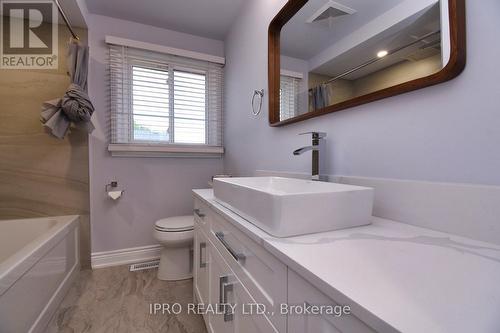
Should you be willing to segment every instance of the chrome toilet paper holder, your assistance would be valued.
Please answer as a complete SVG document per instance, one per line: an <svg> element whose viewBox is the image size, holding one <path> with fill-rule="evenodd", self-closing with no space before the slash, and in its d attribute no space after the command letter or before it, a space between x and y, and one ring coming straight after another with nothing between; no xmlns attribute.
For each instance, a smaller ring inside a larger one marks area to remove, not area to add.
<svg viewBox="0 0 500 333"><path fill-rule="evenodd" d="M119 200L117 199L121 198L125 191L117 189L118 187L118 183L117 181L113 181L108 184L105 185L105 191L107 194L107 196L114 200Z"/></svg>
<svg viewBox="0 0 500 333"><path fill-rule="evenodd" d="M116 189L118 187L118 183L117 181L113 181L105 185L105 192L109 192L110 188L112 189Z"/></svg>
<svg viewBox="0 0 500 333"><path fill-rule="evenodd" d="M118 184L118 182L117 181L113 181L105 185L105 192L107 193L111 190L117 190ZM122 193L126 192L124 191L126 190L122 190Z"/></svg>

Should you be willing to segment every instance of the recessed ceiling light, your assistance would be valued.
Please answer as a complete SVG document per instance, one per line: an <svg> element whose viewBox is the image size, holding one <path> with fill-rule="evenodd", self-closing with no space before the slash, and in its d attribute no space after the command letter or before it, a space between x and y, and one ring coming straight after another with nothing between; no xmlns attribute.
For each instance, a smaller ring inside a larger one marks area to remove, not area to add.
<svg viewBox="0 0 500 333"><path fill-rule="evenodd" d="M388 51L384 50L382 50L378 52L377 55L380 58L382 58L388 55Z"/></svg>

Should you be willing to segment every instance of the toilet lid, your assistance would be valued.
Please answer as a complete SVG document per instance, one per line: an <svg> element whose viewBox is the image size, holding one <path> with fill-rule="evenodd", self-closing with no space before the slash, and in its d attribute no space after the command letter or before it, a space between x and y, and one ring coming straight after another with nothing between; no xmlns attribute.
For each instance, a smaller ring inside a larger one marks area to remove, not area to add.
<svg viewBox="0 0 500 333"><path fill-rule="evenodd" d="M187 231L193 229L194 222L194 218L191 214L187 216L180 216L172 217L161 219L155 222L155 229L162 231Z"/></svg>

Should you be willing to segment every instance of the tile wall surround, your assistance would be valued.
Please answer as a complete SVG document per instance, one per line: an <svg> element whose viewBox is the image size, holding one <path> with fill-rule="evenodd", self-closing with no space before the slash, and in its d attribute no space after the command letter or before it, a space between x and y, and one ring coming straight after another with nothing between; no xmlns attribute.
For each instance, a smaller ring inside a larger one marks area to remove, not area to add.
<svg viewBox="0 0 500 333"><path fill-rule="evenodd" d="M59 140L45 133L39 120L42 102L62 97L70 81L66 71L66 46L70 36L66 26L59 26L59 65L57 70L0 70L0 219L15 219L64 215L80 215L80 249L82 267L90 267L89 181L88 136L85 132L74 131L63 140ZM87 37L87 30L76 29L79 36L85 41Z"/></svg>

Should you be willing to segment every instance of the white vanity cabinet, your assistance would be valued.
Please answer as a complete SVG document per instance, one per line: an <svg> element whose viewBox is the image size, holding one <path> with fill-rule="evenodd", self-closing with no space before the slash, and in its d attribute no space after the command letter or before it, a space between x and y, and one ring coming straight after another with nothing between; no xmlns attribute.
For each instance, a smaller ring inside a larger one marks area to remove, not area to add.
<svg viewBox="0 0 500 333"><path fill-rule="evenodd" d="M247 243L245 249L245 258L244 263L238 263L233 256L238 251L242 249L235 244L241 245L233 238L234 234L227 231L214 231L214 229L220 230L220 216L210 210L202 203L196 200L195 205L194 246L194 274L193 285L195 302L203 304L205 308L210 305L215 313L209 311L204 316L207 330L212 333L223 333L234 332L245 333L250 332L261 333L286 331L286 317L279 318L283 326L281 330L275 328L269 317L264 314L258 315L250 315L251 306L260 302L255 300L246 287L250 284L250 289L254 289L256 282L250 283L251 277L242 275L243 270L233 269L235 264L242 265L249 263L253 265L254 259ZM282 266L283 277L286 282L286 266ZM283 298L286 298L286 284L283 286ZM221 253L218 249L222 249L226 253ZM229 304L226 306L218 306L221 304ZM230 306L235 307L234 313ZM244 252L238 252L242 257ZM222 232L225 237L221 236Z"/></svg>
<svg viewBox="0 0 500 333"><path fill-rule="evenodd" d="M196 197L195 201L194 270L194 287L195 302L213 306L217 313L203 315L209 333L239 332L244 333L266 333L270 332L295 333L365 333L375 332L351 314L337 318L329 315L288 315L280 313L281 304L294 304L337 305L308 282L295 273L258 243L239 230L223 215ZM266 314L249 314L251 304L262 304L266 310ZM217 305L227 303L236 307L232 314L228 305L225 309Z"/></svg>
<svg viewBox="0 0 500 333"><path fill-rule="evenodd" d="M198 201L195 202L194 216L195 220L194 227L194 258L193 263L194 285L194 295L199 303L203 303L204 304L209 302L209 273L210 261L208 249L209 243L208 238L204 232L202 232L203 227L207 225L209 217L209 207Z"/></svg>
<svg viewBox="0 0 500 333"><path fill-rule="evenodd" d="M211 294L210 304L218 304L218 313L209 317L208 331L216 333L223 332L247 333L248 332L257 333L278 332L264 315L254 315L244 314L244 311L248 312L248 304L254 304L255 300L250 295L220 254L216 248L212 246L210 249L210 256L212 260L210 268L210 286ZM222 305L227 303L227 306Z"/></svg>
<svg viewBox="0 0 500 333"><path fill-rule="evenodd" d="M209 299L209 267L210 263L208 250L207 246L209 241L205 234L200 230L200 227L195 224L194 243L194 257L197 260L193 262L194 267L193 268L195 278L194 283L194 293L198 301L203 304L208 303Z"/></svg>
<svg viewBox="0 0 500 333"><path fill-rule="evenodd" d="M209 303L214 306L214 310L219 313L209 315L207 328L209 332L215 333L224 332L234 332L234 316L228 306L221 308L221 304L227 303L229 305L234 304L235 300L234 293L234 288L237 283L237 281L229 268L220 257L213 245L210 245L208 249L211 262L210 266L209 279L210 296Z"/></svg>

